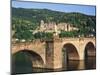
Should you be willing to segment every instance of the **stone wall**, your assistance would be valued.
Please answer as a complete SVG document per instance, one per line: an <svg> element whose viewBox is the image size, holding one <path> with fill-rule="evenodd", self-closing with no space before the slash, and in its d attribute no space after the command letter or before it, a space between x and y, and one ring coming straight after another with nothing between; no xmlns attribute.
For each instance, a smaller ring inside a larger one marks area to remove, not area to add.
<svg viewBox="0 0 100 75"><path fill-rule="evenodd" d="M58 38L55 38L51 40L44 41L38 40L34 40L33 42L21 43L12 43L12 54L13 54L19 51L27 49L28 50L34 51L35 52L40 55L44 62L44 64L45 66L43 67L53 69L62 68L62 60L63 62L62 55L62 50L64 46L64 45L69 43L73 45L74 45L74 46L76 49L79 55L79 58L75 58L75 59L84 60L84 56L85 48L89 42L93 43L94 47L96 47L95 40L96 42L95 38L62 38L56 37Z"/></svg>

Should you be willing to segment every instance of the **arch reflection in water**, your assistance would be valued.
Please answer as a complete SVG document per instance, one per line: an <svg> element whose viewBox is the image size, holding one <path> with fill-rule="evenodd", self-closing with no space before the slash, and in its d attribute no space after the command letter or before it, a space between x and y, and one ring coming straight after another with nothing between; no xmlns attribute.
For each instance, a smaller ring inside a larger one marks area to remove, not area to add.
<svg viewBox="0 0 100 75"><path fill-rule="evenodd" d="M85 50L85 56L84 54L85 60L85 68L90 69L95 69L96 67L96 49L93 43L92 42L88 42L86 45Z"/></svg>
<svg viewBox="0 0 100 75"><path fill-rule="evenodd" d="M35 70L35 73L37 68L41 68L42 67L44 63L41 57L42 56L40 56L36 53L32 51L27 50L23 50L18 52L14 54L13 55L12 63L13 61L12 65L13 64L12 72L15 73L27 73L34 72Z"/></svg>
<svg viewBox="0 0 100 75"><path fill-rule="evenodd" d="M69 70L74 70L78 68L79 63L78 59L79 61L79 56L76 48L73 44L69 43L67 45L66 43L63 47L62 54L63 52L63 60L62 65L63 63L63 69L66 70L66 69Z"/></svg>

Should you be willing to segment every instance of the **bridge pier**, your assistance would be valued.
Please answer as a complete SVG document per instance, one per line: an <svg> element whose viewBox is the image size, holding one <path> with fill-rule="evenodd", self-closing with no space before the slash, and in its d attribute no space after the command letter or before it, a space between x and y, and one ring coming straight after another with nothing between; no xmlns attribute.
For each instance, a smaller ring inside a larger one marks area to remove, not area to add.
<svg viewBox="0 0 100 75"><path fill-rule="evenodd" d="M54 67L55 69L62 68L62 47L61 40L54 40Z"/></svg>
<svg viewBox="0 0 100 75"><path fill-rule="evenodd" d="M78 59L80 60L84 60L85 59L84 56L85 53L84 52L85 48L84 50L85 46L84 41L83 39L79 39L78 52L80 58Z"/></svg>
<svg viewBox="0 0 100 75"><path fill-rule="evenodd" d="M48 41L47 40L46 45L47 43L46 48L47 46L46 50L46 68L53 69L57 69L62 68L62 60L61 62L62 58L61 54L62 56L62 52L61 49L62 51L61 47L62 49L61 44L61 40L57 40L53 39L54 40Z"/></svg>
<svg viewBox="0 0 100 75"><path fill-rule="evenodd" d="M84 60L85 59L84 56L84 50L81 51L80 49L79 54L79 58L80 56L79 60Z"/></svg>

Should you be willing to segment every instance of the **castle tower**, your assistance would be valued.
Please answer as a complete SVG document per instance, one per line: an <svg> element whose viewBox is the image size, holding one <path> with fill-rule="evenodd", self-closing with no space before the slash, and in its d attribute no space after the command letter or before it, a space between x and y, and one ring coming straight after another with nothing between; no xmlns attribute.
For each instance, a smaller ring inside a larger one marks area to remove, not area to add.
<svg viewBox="0 0 100 75"><path fill-rule="evenodd" d="M64 30L67 31L68 31L67 28L67 24L64 25Z"/></svg>
<svg viewBox="0 0 100 75"><path fill-rule="evenodd" d="M44 22L45 21L41 20L40 25L40 30L44 30Z"/></svg>
<svg viewBox="0 0 100 75"><path fill-rule="evenodd" d="M55 23L54 28L54 33L55 31L54 35L57 36L58 34L57 25Z"/></svg>
<svg viewBox="0 0 100 75"><path fill-rule="evenodd" d="M71 31L71 27L69 23L67 26L67 30L70 31Z"/></svg>

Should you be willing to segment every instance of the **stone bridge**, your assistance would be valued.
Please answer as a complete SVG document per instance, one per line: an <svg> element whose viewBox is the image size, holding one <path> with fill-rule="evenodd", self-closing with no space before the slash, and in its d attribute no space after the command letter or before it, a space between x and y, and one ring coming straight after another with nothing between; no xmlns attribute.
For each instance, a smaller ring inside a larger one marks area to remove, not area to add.
<svg viewBox="0 0 100 75"><path fill-rule="evenodd" d="M55 69L62 68L63 66L63 61L67 60L65 59L72 60L84 60L88 57L86 56L95 56L96 54L96 48L95 48L96 46L95 41L96 43L96 39L92 37L93 38L54 38L50 40L35 40L31 42L16 43L12 43L12 55L14 55L20 52L26 52L26 54L30 54L30 57L32 61L33 65L33 67L39 67L46 68Z"/></svg>

